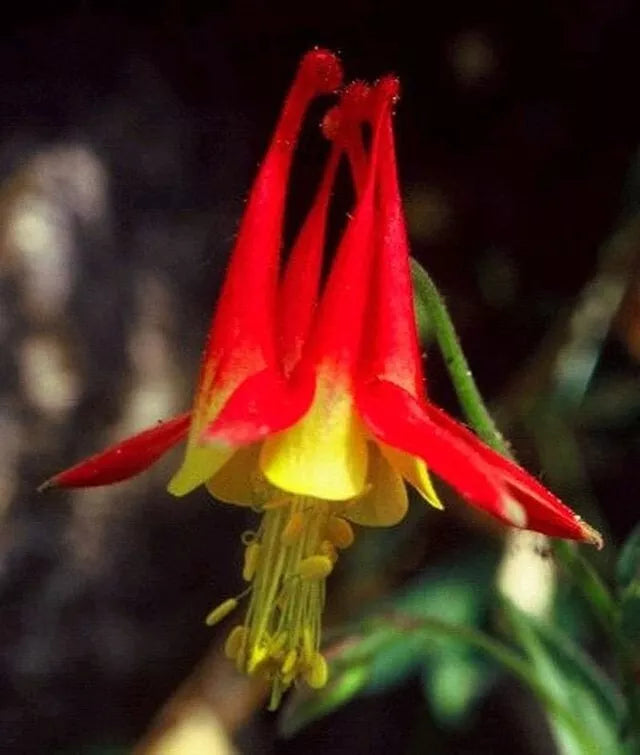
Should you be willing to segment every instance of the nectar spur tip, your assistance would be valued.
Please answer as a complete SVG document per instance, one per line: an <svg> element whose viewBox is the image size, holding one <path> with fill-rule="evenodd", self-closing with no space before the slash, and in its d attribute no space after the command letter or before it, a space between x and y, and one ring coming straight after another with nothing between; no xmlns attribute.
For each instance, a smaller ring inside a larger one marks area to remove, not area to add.
<svg viewBox="0 0 640 755"><path fill-rule="evenodd" d="M391 100L394 104L400 99L400 82L398 77L393 75L387 75L378 80L375 87L375 91L384 98Z"/></svg>
<svg viewBox="0 0 640 755"><path fill-rule="evenodd" d="M342 82L342 67L339 58L333 53L328 50L320 48L316 48L306 53L301 61L300 70L313 79L318 88L321 92L330 93L339 88Z"/></svg>

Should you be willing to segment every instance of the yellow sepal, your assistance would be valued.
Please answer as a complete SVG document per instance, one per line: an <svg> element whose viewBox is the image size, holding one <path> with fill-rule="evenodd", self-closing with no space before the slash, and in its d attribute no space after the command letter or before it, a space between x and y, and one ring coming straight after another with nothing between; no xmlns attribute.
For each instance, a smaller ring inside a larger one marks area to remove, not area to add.
<svg viewBox="0 0 640 755"><path fill-rule="evenodd" d="M201 437L204 430L214 419L233 390L233 383L220 384L214 391L210 387L213 371L210 367L210 374L206 376L198 392L184 458L181 466L171 479L167 487L168 492L177 497L184 496L209 479L225 464L235 451L234 446L206 445L201 442Z"/></svg>
<svg viewBox="0 0 640 755"><path fill-rule="evenodd" d="M170 481L167 487L168 492L175 496L180 497L185 495L212 477L229 459L235 452L235 448L223 447L204 447L191 444L187 449L184 460L180 468Z"/></svg>

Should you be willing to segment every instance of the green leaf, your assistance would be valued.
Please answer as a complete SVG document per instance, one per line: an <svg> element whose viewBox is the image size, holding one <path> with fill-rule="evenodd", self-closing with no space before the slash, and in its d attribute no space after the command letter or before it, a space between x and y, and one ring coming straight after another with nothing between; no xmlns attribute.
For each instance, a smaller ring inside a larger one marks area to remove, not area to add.
<svg viewBox="0 0 640 755"><path fill-rule="evenodd" d="M593 566L587 559L576 544L561 540L557 540L553 544L554 551L559 562L568 573L579 593L590 605L593 615L608 634L615 632L616 608L614 599L608 587Z"/></svg>
<svg viewBox="0 0 640 755"><path fill-rule="evenodd" d="M640 579L640 524L638 524L629 536L621 550L616 567L616 575L618 584L623 591L630 585L632 581Z"/></svg>
<svg viewBox="0 0 640 755"><path fill-rule="evenodd" d="M624 672L624 685L629 705L627 719L623 727L624 731L640 739L640 686L639 682L640 674L640 579L631 582L624 591L621 597L619 615L618 630L620 641L620 659Z"/></svg>
<svg viewBox="0 0 640 755"><path fill-rule="evenodd" d="M446 667L450 664L457 666L466 663L473 665L475 661L466 643L438 632L429 643L424 643L424 632L411 632L411 622L430 617L451 623L478 627L487 612L491 593L492 578L496 563L495 554L473 553L466 558L447 564L441 569L433 570L377 610L384 618L385 611L394 616L402 616L402 622L409 623L409 632L400 628L388 629L389 634L384 653L378 653L373 661L367 692L381 692L402 681L412 674L437 678L447 674ZM437 713L439 707L430 684L424 687L433 710Z"/></svg>
<svg viewBox="0 0 640 755"><path fill-rule="evenodd" d="M508 601L504 601L505 611L515 635L531 662L536 679L535 693L543 692L546 697L542 701L547 713L559 748L563 755L599 755L603 753L614 755L626 752L618 737L618 733L624 712L623 700L612 683L581 649L563 632L520 611Z"/></svg>
<svg viewBox="0 0 640 755"><path fill-rule="evenodd" d="M422 675L424 693L430 704L430 708L438 722L446 726L455 727L461 726L474 705L497 677L496 665L491 663L482 655L464 643L459 642L452 643L452 650L433 655L432 662L425 665Z"/></svg>
<svg viewBox="0 0 640 755"><path fill-rule="evenodd" d="M616 574L619 596L617 631L619 643L619 658L623 679L623 684L628 702L628 713L622 729L636 744L636 750L640 752L640 685L638 681L640 674L640 523L633 531L621 549L616 567Z"/></svg>
<svg viewBox="0 0 640 755"><path fill-rule="evenodd" d="M638 654L640 657L640 579L632 581L625 590L622 596L620 606L619 627L623 640L630 646L636 648Z"/></svg>

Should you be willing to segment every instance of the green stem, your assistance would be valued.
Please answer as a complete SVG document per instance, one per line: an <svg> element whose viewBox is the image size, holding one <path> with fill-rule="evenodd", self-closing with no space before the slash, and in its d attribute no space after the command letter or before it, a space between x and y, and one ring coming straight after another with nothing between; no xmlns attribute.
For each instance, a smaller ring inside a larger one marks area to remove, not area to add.
<svg viewBox="0 0 640 755"><path fill-rule="evenodd" d="M413 258L411 261L413 284L419 302L424 307L444 358L458 398L466 416L478 434L490 447L506 456L512 457L508 444L498 429L485 404L475 382L443 299L429 275Z"/></svg>

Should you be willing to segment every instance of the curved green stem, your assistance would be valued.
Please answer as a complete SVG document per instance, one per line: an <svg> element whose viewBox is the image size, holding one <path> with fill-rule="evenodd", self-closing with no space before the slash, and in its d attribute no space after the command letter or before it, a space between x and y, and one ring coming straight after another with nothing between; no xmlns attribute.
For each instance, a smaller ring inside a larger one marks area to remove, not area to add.
<svg viewBox="0 0 640 755"><path fill-rule="evenodd" d="M417 298L427 315L450 374L457 395L466 416L480 437L491 447L506 456L512 457L508 444L497 427L484 402L475 382L443 299L428 273L415 260L411 259L413 283Z"/></svg>

